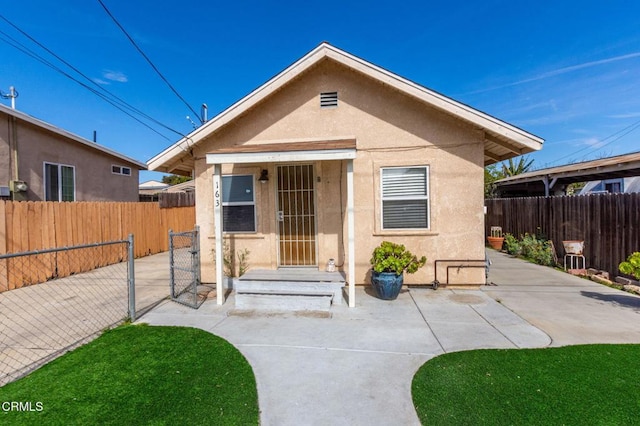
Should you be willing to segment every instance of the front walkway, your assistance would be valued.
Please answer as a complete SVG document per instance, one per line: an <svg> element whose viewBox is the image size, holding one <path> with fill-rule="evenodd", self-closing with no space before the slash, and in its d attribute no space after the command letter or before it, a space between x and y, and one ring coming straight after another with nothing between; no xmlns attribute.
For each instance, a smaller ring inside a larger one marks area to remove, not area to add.
<svg viewBox="0 0 640 426"><path fill-rule="evenodd" d="M223 306L217 306L214 300L207 301L197 311L166 301L140 320L155 325L176 325L197 327L223 337L239 349L252 365L257 382L262 425L406 425L419 424L411 398L411 381L418 368L426 361L442 353L479 348L515 348L548 346L549 337L480 291L466 291L419 289L404 290L396 301L382 301L368 294L365 288L358 287L357 307L333 306L330 317L322 314L274 314L234 311L233 293Z"/></svg>

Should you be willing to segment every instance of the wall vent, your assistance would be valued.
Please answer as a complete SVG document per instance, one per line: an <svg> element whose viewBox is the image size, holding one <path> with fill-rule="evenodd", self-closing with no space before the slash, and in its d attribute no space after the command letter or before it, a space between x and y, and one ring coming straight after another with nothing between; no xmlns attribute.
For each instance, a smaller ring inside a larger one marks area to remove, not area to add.
<svg viewBox="0 0 640 426"><path fill-rule="evenodd" d="M336 92L324 92L320 94L320 104L321 108L336 107L338 106L338 93Z"/></svg>

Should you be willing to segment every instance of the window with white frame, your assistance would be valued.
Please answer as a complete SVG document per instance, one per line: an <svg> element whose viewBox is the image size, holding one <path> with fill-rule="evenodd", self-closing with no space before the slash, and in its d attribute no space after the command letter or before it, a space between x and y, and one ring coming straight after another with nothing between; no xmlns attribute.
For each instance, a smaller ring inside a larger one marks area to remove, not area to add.
<svg viewBox="0 0 640 426"><path fill-rule="evenodd" d="M131 168L117 165L112 165L112 173L120 175L131 176Z"/></svg>
<svg viewBox="0 0 640 426"><path fill-rule="evenodd" d="M223 216L223 232L256 232L255 198L254 193L254 179L253 175L227 175L222 177L222 194Z"/></svg>
<svg viewBox="0 0 640 426"><path fill-rule="evenodd" d="M52 163L44 163L44 177L45 201L75 201L75 168L71 166Z"/></svg>
<svg viewBox="0 0 640 426"><path fill-rule="evenodd" d="M428 229L430 225L429 220L429 170L428 166L415 166L410 167L393 167L381 169L381 177L382 229L386 230L399 229Z"/></svg>

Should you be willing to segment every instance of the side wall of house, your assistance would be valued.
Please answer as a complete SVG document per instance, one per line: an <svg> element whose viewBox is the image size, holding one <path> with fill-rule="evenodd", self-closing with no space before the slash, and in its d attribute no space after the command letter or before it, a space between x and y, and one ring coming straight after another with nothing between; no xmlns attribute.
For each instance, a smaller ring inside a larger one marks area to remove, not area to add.
<svg viewBox="0 0 640 426"><path fill-rule="evenodd" d="M323 140L339 138L356 138L358 156L354 161L356 284L368 283L371 252L383 239L403 243L415 254L428 256L427 268L404 278L408 284L427 284L435 279L434 261L439 260L466 259L484 260L483 201L483 140L481 131L387 86L326 59L229 125L221 129L194 149L197 199L197 223L201 226L203 252L211 252L214 243L212 169L205 161L205 154L219 148L252 144ZM430 226L428 230L382 230L380 168L397 166L429 166L429 210ZM346 227L344 209L346 205L346 163L341 160L314 163L317 178L318 244L318 262L321 269L332 256L340 265L344 260ZM267 169L271 178L268 184L256 184L256 206L258 218L258 233L228 235L224 238L238 248L250 249L250 267L277 267L274 164L223 166L223 173L252 173L257 180L261 169ZM484 281L484 271L480 269L450 269L450 283L478 284ZM338 91L339 105L333 108L320 108L319 93ZM213 281L214 266L210 255L203 263L203 280ZM446 266L438 269L438 280L445 281Z"/></svg>
<svg viewBox="0 0 640 426"><path fill-rule="evenodd" d="M10 154L10 144L9 140L10 136L9 132L10 124L10 118L6 115L0 113L0 186L9 186L9 180L11 179Z"/></svg>
<svg viewBox="0 0 640 426"><path fill-rule="evenodd" d="M28 184L27 200L40 201L45 199L44 188L44 162L71 166L75 167L75 201L138 201L138 188L139 172L136 167L120 159L82 145L23 121L18 121L17 134L19 178ZM131 168L131 176L112 174L112 165L124 166Z"/></svg>

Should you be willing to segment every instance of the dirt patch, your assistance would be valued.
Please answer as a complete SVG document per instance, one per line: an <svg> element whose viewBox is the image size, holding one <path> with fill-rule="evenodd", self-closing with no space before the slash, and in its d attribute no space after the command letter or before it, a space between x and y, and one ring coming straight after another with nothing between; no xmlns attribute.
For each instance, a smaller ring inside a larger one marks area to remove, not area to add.
<svg viewBox="0 0 640 426"><path fill-rule="evenodd" d="M463 304L480 304L485 303L485 299L479 296L470 294L453 294L449 296L450 300L456 303Z"/></svg>

